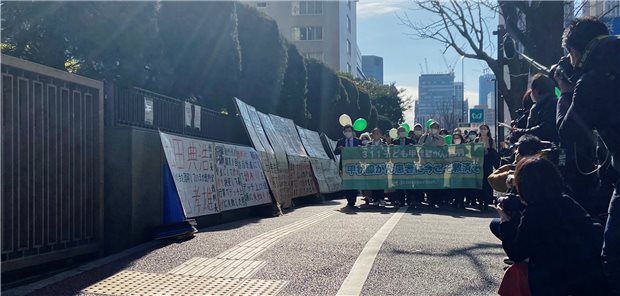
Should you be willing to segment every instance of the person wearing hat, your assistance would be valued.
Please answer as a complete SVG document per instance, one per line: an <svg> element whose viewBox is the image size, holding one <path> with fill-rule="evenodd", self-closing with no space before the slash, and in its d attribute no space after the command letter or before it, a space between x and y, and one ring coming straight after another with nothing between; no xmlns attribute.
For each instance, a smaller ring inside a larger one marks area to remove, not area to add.
<svg viewBox="0 0 620 296"><path fill-rule="evenodd" d="M423 136L423 128L421 124L417 123L416 123L412 131L410 131L410 137L413 143L413 145L418 145L419 143L420 138Z"/></svg>
<svg viewBox="0 0 620 296"><path fill-rule="evenodd" d="M418 145L443 146L444 146L445 142L443 137L439 135L440 127L439 123L435 122L430 123L430 128L429 133L428 133L421 137L418 143Z"/></svg>

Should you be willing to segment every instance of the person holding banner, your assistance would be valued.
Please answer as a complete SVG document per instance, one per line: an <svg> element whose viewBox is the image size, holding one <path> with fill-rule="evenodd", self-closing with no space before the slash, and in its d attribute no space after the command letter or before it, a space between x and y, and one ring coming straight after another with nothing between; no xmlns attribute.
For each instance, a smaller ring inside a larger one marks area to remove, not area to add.
<svg viewBox="0 0 620 296"><path fill-rule="evenodd" d="M413 143L413 141L407 137L406 129L402 126L398 128L398 134L399 138L391 141L391 144L397 146L401 146L412 145Z"/></svg>
<svg viewBox="0 0 620 296"><path fill-rule="evenodd" d="M411 139L413 143L413 145L418 145L419 143L419 141L423 135L423 129L421 124L417 123L416 123L413 129Z"/></svg>
<svg viewBox="0 0 620 296"><path fill-rule="evenodd" d="M412 140L406 137L407 136L406 129L402 126L397 129L399 138L392 140L391 144L395 146L405 146L414 144ZM412 197L412 190L397 190L396 195L397 199L395 202L399 204L404 204L406 199L410 205Z"/></svg>
<svg viewBox="0 0 620 296"><path fill-rule="evenodd" d="M420 145L442 146L446 145L445 144L445 141L442 136L439 135L440 127L439 123L433 121L430 125L430 132L421 137L420 140L417 144Z"/></svg>
<svg viewBox="0 0 620 296"><path fill-rule="evenodd" d="M383 134L380 128L374 128L371 132L371 142L366 146L382 146L386 145L385 141L383 139ZM378 202L381 207L384 203L384 190L371 190L371 197L373 202Z"/></svg>
<svg viewBox="0 0 620 296"><path fill-rule="evenodd" d="M348 147L346 148L353 147L357 147L362 145L362 141L354 137L353 127L350 125L343 125L343 134L345 137L338 140L334 153L336 155L341 155L343 148ZM357 198L357 190L345 190L344 194L347 199L347 207L355 207L355 203ZM340 169L342 169L342 163L340 163Z"/></svg>

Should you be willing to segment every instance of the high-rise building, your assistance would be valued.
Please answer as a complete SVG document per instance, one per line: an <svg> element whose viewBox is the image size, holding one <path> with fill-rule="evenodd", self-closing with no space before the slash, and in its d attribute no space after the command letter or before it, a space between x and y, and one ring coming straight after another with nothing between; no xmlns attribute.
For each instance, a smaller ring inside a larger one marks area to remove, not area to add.
<svg viewBox="0 0 620 296"><path fill-rule="evenodd" d="M610 30L610 33L615 35L620 34L620 0L609 0L597 1L587 0L583 3L582 14L585 16L593 16L599 18L606 23Z"/></svg>
<svg viewBox="0 0 620 296"><path fill-rule="evenodd" d="M463 100L458 101L455 92L456 89L454 79L454 73L446 74L424 74L419 76L419 94L415 112L415 118L416 122L423 123L431 118L439 122L442 127L447 128L455 128L462 117ZM462 83L460 87L462 90Z"/></svg>
<svg viewBox="0 0 620 296"><path fill-rule="evenodd" d="M583 4L582 13L585 16L593 16L599 18L611 18L620 17L620 0L595 0L597 1L589 0L585 0Z"/></svg>
<svg viewBox="0 0 620 296"><path fill-rule="evenodd" d="M465 120L464 113L468 112L467 111L466 103L464 99L464 83L462 82L454 82L454 93L455 99L457 106L461 111L461 113L459 116L458 121L460 122L464 122Z"/></svg>
<svg viewBox="0 0 620 296"><path fill-rule="evenodd" d="M295 44L300 53L307 58L313 58L321 61L336 71L351 73L355 77L363 78L361 55L357 46L356 11L356 0L346 1L261 1L249 3L275 20L282 35Z"/></svg>
<svg viewBox="0 0 620 296"><path fill-rule="evenodd" d="M383 85L383 58L378 56L372 55L362 55L362 68L363 72L367 79L373 79Z"/></svg>
<svg viewBox="0 0 620 296"><path fill-rule="evenodd" d="M479 76L479 96L478 105L487 105L489 108L494 109L495 103L495 74L484 74Z"/></svg>

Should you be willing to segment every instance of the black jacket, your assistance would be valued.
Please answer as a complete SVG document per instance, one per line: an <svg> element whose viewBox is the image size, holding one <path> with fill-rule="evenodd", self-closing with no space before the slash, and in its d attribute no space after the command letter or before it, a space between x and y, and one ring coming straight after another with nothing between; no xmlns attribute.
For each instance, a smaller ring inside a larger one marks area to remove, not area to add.
<svg viewBox="0 0 620 296"><path fill-rule="evenodd" d="M557 143L558 141L558 135L556 125L556 116L557 100L555 96L551 94L541 97L540 101L535 103L530 110L528 119L527 120L527 128L520 130L524 134L530 134L536 136L542 140Z"/></svg>
<svg viewBox="0 0 620 296"><path fill-rule="evenodd" d="M334 150L334 154L336 155L340 155L341 153L341 149L340 151L339 147L346 147L346 138L342 138L337 141L336 147ZM361 146L362 145L362 141L357 138L354 137L352 138L353 142L353 147Z"/></svg>
<svg viewBox="0 0 620 296"><path fill-rule="evenodd" d="M528 279L532 295L607 295L608 292L600 261L600 254L602 245L603 229L602 225L592 220L583 208L567 195L559 195L554 199L531 204L526 207L519 224L507 222L502 223L500 227L503 247L510 259L516 262L521 262L529 257L528 270Z"/></svg>
<svg viewBox="0 0 620 296"><path fill-rule="evenodd" d="M404 141L405 141L404 145L414 145L415 143L409 138L405 138ZM400 146L401 144L401 140L399 139L395 139L390 143L393 145Z"/></svg>
<svg viewBox="0 0 620 296"><path fill-rule="evenodd" d="M559 135L563 142L570 143L578 142L584 136L581 131L596 129L604 140L612 155L619 156L620 146L620 117L617 113L620 109L620 39L610 39L595 48L590 55L590 59L583 67L583 73L575 84L573 96L562 120L558 120L559 130Z"/></svg>

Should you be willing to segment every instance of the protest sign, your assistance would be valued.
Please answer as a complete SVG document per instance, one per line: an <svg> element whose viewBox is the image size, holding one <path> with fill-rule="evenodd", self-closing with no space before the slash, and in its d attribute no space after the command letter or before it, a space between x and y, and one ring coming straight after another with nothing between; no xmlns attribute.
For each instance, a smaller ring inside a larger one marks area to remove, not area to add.
<svg viewBox="0 0 620 296"><path fill-rule="evenodd" d="M278 166L275 152L268 140L263 127L257 110L253 107L245 103L238 99L235 99L237 105L241 116L251 141L253 145L256 149L269 185L276 201L281 207L290 207L291 203L290 196L286 196L282 190L283 186ZM286 155L282 152L285 161L286 159Z"/></svg>
<svg viewBox="0 0 620 296"><path fill-rule="evenodd" d="M293 191L291 185L291 177L289 171L289 166L286 151L283 144L283 140L276 131L272 123L269 115L257 111L258 116L262 125L265 134L271 143L278 143L271 146L274 152L276 163L279 188L282 196L282 202L281 206L284 208L288 208L292 206Z"/></svg>
<svg viewBox="0 0 620 296"><path fill-rule="evenodd" d="M348 189L440 189L453 188L482 188L484 147L482 144L462 144L460 145L432 146L377 146L344 148L342 155L342 170L343 188Z"/></svg>
<svg viewBox="0 0 620 296"><path fill-rule="evenodd" d="M214 146L216 165L216 184L217 194L222 211L258 205L260 204L269 203L271 199L269 191L257 153L253 148L219 143L215 143Z"/></svg>
<svg viewBox="0 0 620 296"><path fill-rule="evenodd" d="M289 170L291 177L291 185L293 192L293 197L298 197L310 195L318 193L318 189L314 180L311 164L300 139L293 121L289 119L270 114L269 116L276 133L280 136L282 145L284 146L289 164Z"/></svg>
<svg viewBox="0 0 620 296"><path fill-rule="evenodd" d="M233 145L223 144L172 135L160 132L161 141L177 190L185 216L189 218L216 213L227 210L267 203L271 201L265 178L256 152L253 148Z"/></svg>
<svg viewBox="0 0 620 296"><path fill-rule="evenodd" d="M318 184L320 193L329 193L339 191L341 186L341 180L338 168L334 161L327 154L324 148L319 135L317 132L313 131L297 126L297 129L303 145L310 159L311 165Z"/></svg>

